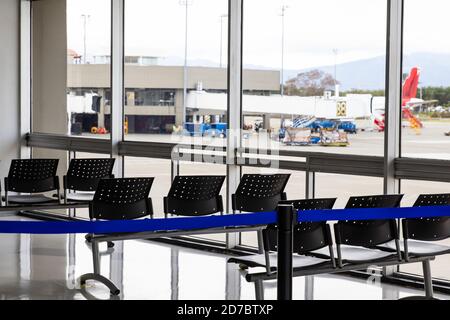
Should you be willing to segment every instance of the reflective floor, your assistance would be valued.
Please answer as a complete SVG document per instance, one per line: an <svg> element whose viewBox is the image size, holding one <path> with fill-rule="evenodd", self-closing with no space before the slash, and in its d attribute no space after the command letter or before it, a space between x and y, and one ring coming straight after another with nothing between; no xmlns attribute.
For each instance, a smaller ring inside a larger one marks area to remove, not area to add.
<svg viewBox="0 0 450 320"><path fill-rule="evenodd" d="M204 300L209 299L255 299L255 290L254 285L245 281L240 274L236 265L226 263L227 257L198 251L144 241L116 242L114 249L107 249L106 244L102 244L101 273L120 287L121 293L118 299L183 299ZM92 272L91 249L84 241L84 235L9 235L1 234L0 239L0 299L110 299L109 293L105 286L98 283L89 282L86 289L80 289L78 279L82 274ZM320 276L294 279L294 299L372 299L396 299L412 295L423 295L422 290L414 290L336 275ZM276 299L276 281L267 281L264 286L265 299ZM450 300L450 296L437 294L436 297ZM11 216L1 219L12 220L18 218Z"/></svg>

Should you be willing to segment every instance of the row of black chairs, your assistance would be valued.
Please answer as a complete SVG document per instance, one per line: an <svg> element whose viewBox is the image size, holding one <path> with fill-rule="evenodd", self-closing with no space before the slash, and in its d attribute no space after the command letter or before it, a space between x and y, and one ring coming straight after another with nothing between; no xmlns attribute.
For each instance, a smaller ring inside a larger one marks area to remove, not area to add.
<svg viewBox="0 0 450 320"><path fill-rule="evenodd" d="M436 218L402 219L403 243L399 241L399 230L396 219L360 221L340 221L334 224L334 241L331 233L330 226L327 222L305 222L297 223L294 229L294 250L297 256L294 261L294 267L307 267L319 264L324 264L335 267L342 267L348 264L374 263L388 260L397 261L408 260L413 257L433 256L450 253L450 246L429 243L450 238L450 217L437 217ZM254 255L230 259L230 261L249 266L263 266L269 274L276 264L271 263L275 259L271 252L277 250L277 225L270 225L263 231L265 255ZM351 197L345 208L391 208L398 207L403 195L380 195L377 196ZM280 203L292 203L297 210L309 210L332 209L336 200L334 197L330 199L318 199L289 201ZM450 205L450 194L438 194L436 195L420 195L413 206L433 206Z"/></svg>
<svg viewBox="0 0 450 320"><path fill-rule="evenodd" d="M3 199L6 205L42 204L55 203L60 202L60 183L57 173L59 159L17 159L12 160L8 175L4 180L5 194ZM63 178L63 186L64 192L63 196L64 202L87 202L93 200L93 195L97 188L100 179L109 178L115 178L112 173L115 159L103 159L75 159L71 160L67 173ZM49 196L43 193L51 192L56 193Z"/></svg>
<svg viewBox="0 0 450 320"><path fill-rule="evenodd" d="M129 178L115 179L113 173L114 159L101 159L72 159L67 172L63 179L63 186L64 192L62 198L64 202L89 202L92 210L91 218L100 219L133 219L138 217L153 216L153 210L149 193L155 178ZM6 205L35 204L46 204L60 201L60 188L59 179L57 175L58 159L21 159L12 161L8 176L5 180L5 193L4 200ZM219 213L223 213L223 200L220 193L226 176L210 176L179 176L175 177L168 194L164 199L164 214L169 215L198 216ZM232 198L232 211L260 212L265 210L281 200L287 200L284 190L290 176L289 174L262 175L256 174L247 174L242 177L241 182ZM50 196L44 193L55 193Z"/></svg>
<svg viewBox="0 0 450 320"><path fill-rule="evenodd" d="M363 269L373 265L395 265L412 262L422 261L425 287L428 298L432 297L432 281L430 263L436 256L450 254L450 246L435 243L450 238L450 217L436 217L432 218L401 219L403 239L400 243L399 228L395 219L362 221L340 221L334 224L334 236L333 238L329 222L305 222L297 223L294 228L293 243L294 252L293 261L293 266L297 276L337 272L345 268L346 271ZM277 250L277 225L269 225L263 232L264 254L256 254L228 259L230 263L238 263L243 270L258 267L264 267L266 276L257 273L247 276L247 280L255 282L256 294L258 299L262 298L263 292L258 282L265 279L274 279L270 275L276 272ZM380 195L376 196L351 197L346 205L346 209L359 208L392 208L399 207L403 195ZM291 201L284 201L280 203L291 204L299 211L310 210L332 209L337 198ZM436 194L432 195L420 195L414 204L414 207L450 205L450 194Z"/></svg>
<svg viewBox="0 0 450 320"><path fill-rule="evenodd" d="M397 223L394 219L366 221L340 221L334 225L334 242L328 223L298 223L295 228L294 245L296 253L294 265L297 268L317 268L322 265L340 268L353 264L387 262L395 263L408 261L412 257L423 256L432 257L450 252L450 248L429 243L450 237L450 217L407 219L402 220L404 242L400 243ZM90 219L113 220L137 219L148 216L153 217L153 208L149 195L154 178L131 178L115 179L112 174L115 159L73 159L70 164L68 171L64 178L64 201L80 201L89 202ZM44 203L48 201L59 201L59 180L56 174L58 162L56 159L33 159L29 160L13 160L8 177L5 180L5 203ZM177 176L174 180L168 194L164 199L164 215L196 216L223 213L223 202L220 192L226 176ZM232 212L258 212L275 210L279 203L287 200L284 190L289 179L290 174L261 175L257 174L245 174L242 178L237 190L232 196ZM271 225L258 234L260 254L230 259L230 262L235 262L247 267L264 266L268 274L274 271L276 255L270 251L276 251L276 225ZM351 197L345 208L378 207L399 207L402 195ZM299 210L332 209L336 199L315 199L309 200L288 201ZM421 195L413 206L450 205L450 194ZM57 195L53 197L36 194L57 190ZM26 193L31 195L9 195L9 192Z"/></svg>

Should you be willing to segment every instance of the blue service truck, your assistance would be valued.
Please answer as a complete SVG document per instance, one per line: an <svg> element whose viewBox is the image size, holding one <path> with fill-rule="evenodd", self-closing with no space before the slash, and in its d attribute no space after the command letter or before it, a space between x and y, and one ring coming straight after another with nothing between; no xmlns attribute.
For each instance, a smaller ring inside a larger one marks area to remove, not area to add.
<svg viewBox="0 0 450 320"><path fill-rule="evenodd" d="M187 135L194 136L203 136L216 137L225 138L227 130L227 123L213 123L209 124L205 123L185 123L185 130Z"/></svg>

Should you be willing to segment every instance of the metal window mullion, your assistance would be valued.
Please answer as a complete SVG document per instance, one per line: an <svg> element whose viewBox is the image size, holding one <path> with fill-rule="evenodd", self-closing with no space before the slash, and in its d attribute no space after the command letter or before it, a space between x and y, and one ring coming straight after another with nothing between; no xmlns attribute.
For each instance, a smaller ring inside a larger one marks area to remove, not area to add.
<svg viewBox="0 0 450 320"><path fill-rule="evenodd" d="M119 153L119 144L123 139L124 117L123 109L124 95L124 0L111 0L111 90L112 94L111 113L111 157L112 157L117 159L114 172L116 177L123 177L124 171L123 159Z"/></svg>
<svg viewBox="0 0 450 320"><path fill-rule="evenodd" d="M26 144L25 137L26 134L31 132L31 53L32 55L31 46L31 2L27 0L21 0L20 5L20 116L19 121L21 144L20 153L20 157L25 159L30 158L31 150Z"/></svg>
<svg viewBox="0 0 450 320"><path fill-rule="evenodd" d="M384 162L384 185L383 190L385 194L393 194L400 193L400 180L395 178L395 160L400 157L402 105L402 70L403 40L403 28L404 0L388 0L387 33L387 38L386 81L386 94L385 117L385 139ZM398 268L397 266L383 268L383 275L393 275Z"/></svg>
<svg viewBox="0 0 450 320"><path fill-rule="evenodd" d="M227 114L228 124L227 145L227 201L226 210L228 213L232 211L231 196L236 190L241 178L241 167L237 165L236 156L236 150L241 147L242 139L241 135L242 121L242 36L243 0L229 0L228 29L228 83ZM227 237L227 247L231 248L238 245L239 234L229 234Z"/></svg>
<svg viewBox="0 0 450 320"><path fill-rule="evenodd" d="M385 157L384 170L384 193L389 194L394 194L399 192L399 180L395 178L395 159L400 157L400 143L401 123L402 79L402 61L403 19L403 14L404 0L388 0L387 52L386 71L386 95L385 118L385 148L384 153Z"/></svg>

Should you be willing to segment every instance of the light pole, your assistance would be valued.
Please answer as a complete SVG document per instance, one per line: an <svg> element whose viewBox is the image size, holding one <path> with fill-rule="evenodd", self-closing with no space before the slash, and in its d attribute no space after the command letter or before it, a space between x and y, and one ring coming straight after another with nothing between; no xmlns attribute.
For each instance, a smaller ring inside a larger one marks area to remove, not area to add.
<svg viewBox="0 0 450 320"><path fill-rule="evenodd" d="M228 15L226 14L222 14L220 17L220 25L221 23L220 32L220 68L222 68L222 64L223 48L223 19L228 17Z"/></svg>
<svg viewBox="0 0 450 320"><path fill-rule="evenodd" d="M83 28L84 32L83 39L84 51L83 56L84 64L88 63L87 62L87 56L86 58L87 52L87 31L87 21L89 20L90 16L91 15L82 14L81 16L83 19Z"/></svg>
<svg viewBox="0 0 450 320"><path fill-rule="evenodd" d="M183 80L183 99L182 122L182 126L184 126L184 122L186 121L187 99L188 74L188 62L187 58L188 50L188 7L192 4L193 0L180 0L178 4L185 6L185 48L184 57Z"/></svg>
<svg viewBox="0 0 450 320"><path fill-rule="evenodd" d="M281 43L281 75L280 88L281 96L284 96L284 54L285 38L285 34L284 36L285 30L285 13L289 6L285 5L283 5L281 9L282 24Z"/></svg>
<svg viewBox="0 0 450 320"><path fill-rule="evenodd" d="M334 78L335 86L336 86L338 81L337 80L337 63L338 49L335 48L331 51L333 51L334 57Z"/></svg>

